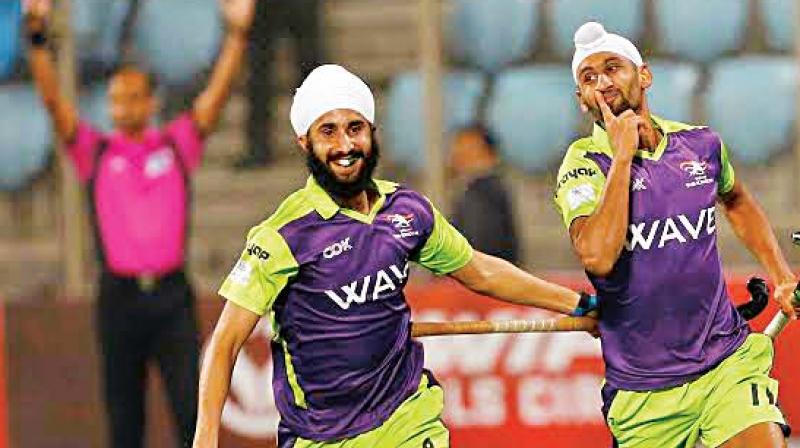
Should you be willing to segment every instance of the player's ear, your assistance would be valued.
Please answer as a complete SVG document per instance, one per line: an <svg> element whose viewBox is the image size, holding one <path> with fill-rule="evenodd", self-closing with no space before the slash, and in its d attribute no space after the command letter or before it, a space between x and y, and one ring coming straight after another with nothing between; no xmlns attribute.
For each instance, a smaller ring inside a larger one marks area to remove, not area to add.
<svg viewBox="0 0 800 448"><path fill-rule="evenodd" d="M583 97L580 90L576 88L575 93L577 102L582 113L584 113L584 114L589 112L589 108L588 106L583 99Z"/></svg>
<svg viewBox="0 0 800 448"><path fill-rule="evenodd" d="M640 84L643 89L648 89L652 85L653 79L653 75L648 64L646 62L640 67L638 69L640 80Z"/></svg>
<svg viewBox="0 0 800 448"><path fill-rule="evenodd" d="M296 138L296 142L299 147L304 154L308 154L308 140L307 133Z"/></svg>

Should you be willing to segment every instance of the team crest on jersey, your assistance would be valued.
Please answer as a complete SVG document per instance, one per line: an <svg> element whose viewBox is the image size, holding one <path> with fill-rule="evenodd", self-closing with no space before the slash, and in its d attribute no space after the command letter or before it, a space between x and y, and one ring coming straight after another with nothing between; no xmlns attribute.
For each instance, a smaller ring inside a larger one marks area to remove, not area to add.
<svg viewBox="0 0 800 448"><path fill-rule="evenodd" d="M686 188L693 188L699 186L706 185L713 182L713 180L707 176L707 171L709 167L707 162L703 161L683 161L679 166L693 181L685 183Z"/></svg>
<svg viewBox="0 0 800 448"><path fill-rule="evenodd" d="M397 238L402 238L416 236L420 235L418 231L414 230L413 224L415 219L414 215L410 213L404 214L394 214L386 215L385 219L390 222L398 233L394 235Z"/></svg>

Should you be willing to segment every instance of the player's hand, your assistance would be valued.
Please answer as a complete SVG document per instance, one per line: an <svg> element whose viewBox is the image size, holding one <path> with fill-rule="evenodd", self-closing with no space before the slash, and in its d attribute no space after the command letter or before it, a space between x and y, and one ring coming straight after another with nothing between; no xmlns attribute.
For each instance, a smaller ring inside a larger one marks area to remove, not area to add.
<svg viewBox="0 0 800 448"><path fill-rule="evenodd" d="M252 25L254 14L256 0L219 0L220 6L226 22L228 29L233 32L243 33L247 33Z"/></svg>
<svg viewBox="0 0 800 448"><path fill-rule="evenodd" d="M594 321L594 327L586 331L594 338L599 338L601 334L599 327L599 323L598 318L599 314L596 310L586 315L586 317L591 317Z"/></svg>
<svg viewBox="0 0 800 448"><path fill-rule="evenodd" d="M30 32L40 32L45 30L47 20L52 10L52 0L25 0L23 5L26 25Z"/></svg>
<svg viewBox="0 0 800 448"><path fill-rule="evenodd" d="M800 312L800 303L794 302L795 294L795 290L798 285L797 280L792 278L776 284L774 294L774 299L778 302L781 309L790 319L795 320Z"/></svg>
<svg viewBox="0 0 800 448"><path fill-rule="evenodd" d="M595 99L601 111L607 133L608 133L615 158L619 156L632 159L638 149L640 140L639 133L639 126L644 123L643 119L630 109L617 116L613 113L600 92L595 91Z"/></svg>

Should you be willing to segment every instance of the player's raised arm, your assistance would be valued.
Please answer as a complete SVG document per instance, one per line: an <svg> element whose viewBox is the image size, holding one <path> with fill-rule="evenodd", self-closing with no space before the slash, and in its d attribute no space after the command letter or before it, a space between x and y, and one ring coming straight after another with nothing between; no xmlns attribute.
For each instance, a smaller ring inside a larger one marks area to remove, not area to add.
<svg viewBox="0 0 800 448"><path fill-rule="evenodd" d="M29 52L28 59L33 78L38 91L53 121L58 136L64 141L71 141L77 129L78 121L78 112L76 107L59 89L56 68L48 47L48 36L47 21L52 9L51 0L25 0L25 19L29 41Z"/></svg>
<svg viewBox="0 0 800 448"><path fill-rule="evenodd" d="M574 219L569 229L572 243L586 270L596 275L605 276L611 271L622 250L626 238L628 222L630 177L632 160L639 146L638 126L642 123L642 118L629 109L618 116L614 115L598 88L595 92L594 99L602 114L603 122L608 133L613 153L613 160L596 210L590 216ZM606 78L603 74L596 76L598 85L602 84Z"/></svg>
<svg viewBox="0 0 800 448"><path fill-rule="evenodd" d="M205 352L200 376L198 413L198 417L193 448L217 447L221 414L228 393L233 367L239 352L261 316L232 302L227 301Z"/></svg>
<svg viewBox="0 0 800 448"><path fill-rule="evenodd" d="M195 100L193 108L193 117L202 134L207 135L214 130L222 110L228 99L234 79L242 60L247 44L247 36L253 20L255 5L255 0L219 0L226 24L226 33L222 49L215 65L207 87Z"/></svg>

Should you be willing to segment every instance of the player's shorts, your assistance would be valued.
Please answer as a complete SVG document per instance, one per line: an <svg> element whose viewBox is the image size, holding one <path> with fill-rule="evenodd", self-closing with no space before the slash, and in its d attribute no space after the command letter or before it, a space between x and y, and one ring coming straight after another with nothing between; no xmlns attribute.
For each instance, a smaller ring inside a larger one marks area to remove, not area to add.
<svg viewBox="0 0 800 448"><path fill-rule="evenodd" d="M417 391L413 395L403 402L387 421L377 428L352 438L331 442L319 442L298 438L294 443L293 448L377 448L381 447L392 448L449 448L449 432L441 420L444 399L442 387L435 385L430 385L428 375L424 374Z"/></svg>
<svg viewBox="0 0 800 448"><path fill-rule="evenodd" d="M713 369L697 379L684 385L662 390L638 392L632 391L618 391L608 410L607 423L619 447L693 448L698 440L706 447L716 447L751 426L765 422L775 422L786 430L784 417L777 405L778 382L769 376L774 356L774 349L770 338L760 333L751 333L738 350Z"/></svg>

